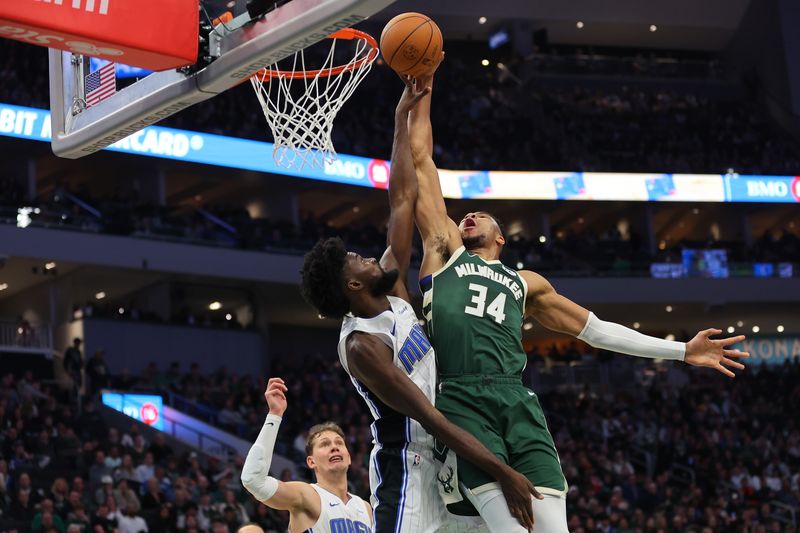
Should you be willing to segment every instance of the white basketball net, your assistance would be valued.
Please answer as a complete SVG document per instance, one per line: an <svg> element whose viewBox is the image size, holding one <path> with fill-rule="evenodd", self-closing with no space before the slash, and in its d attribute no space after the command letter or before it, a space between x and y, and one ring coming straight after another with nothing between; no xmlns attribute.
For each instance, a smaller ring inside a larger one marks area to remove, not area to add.
<svg viewBox="0 0 800 533"><path fill-rule="evenodd" d="M336 159L336 154L331 137L334 119L341 108L370 70L377 54L366 40L358 38L352 40L356 49L354 57L345 65L341 73L330 73L337 66L333 63L338 39L333 38L331 48L325 61L314 76L295 79L285 73L307 71L303 49L295 53L291 70L281 73L276 63L250 79L274 138L273 158L279 166L300 170L305 167L320 168Z"/></svg>

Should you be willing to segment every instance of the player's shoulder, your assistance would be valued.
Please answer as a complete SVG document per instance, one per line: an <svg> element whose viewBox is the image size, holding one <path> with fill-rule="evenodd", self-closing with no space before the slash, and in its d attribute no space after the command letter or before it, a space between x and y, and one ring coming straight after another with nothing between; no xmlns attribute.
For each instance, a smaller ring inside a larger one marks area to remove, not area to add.
<svg viewBox="0 0 800 533"><path fill-rule="evenodd" d="M531 270L518 270L517 273L526 284L528 296L534 296L554 290L549 281L543 276Z"/></svg>

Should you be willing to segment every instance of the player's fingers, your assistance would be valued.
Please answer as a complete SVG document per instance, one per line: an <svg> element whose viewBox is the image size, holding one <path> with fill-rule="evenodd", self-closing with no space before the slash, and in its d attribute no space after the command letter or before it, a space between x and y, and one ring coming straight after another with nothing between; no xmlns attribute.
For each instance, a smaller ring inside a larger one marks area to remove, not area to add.
<svg viewBox="0 0 800 533"><path fill-rule="evenodd" d="M722 333L722 331L718 329L714 328L710 328L699 332L702 334L707 337L711 336L712 335L716 335Z"/></svg>
<svg viewBox="0 0 800 533"><path fill-rule="evenodd" d="M734 337L730 337L723 339L715 340L719 345L726 346L744 341L746 339L745 335L739 335Z"/></svg>
<svg viewBox="0 0 800 533"><path fill-rule="evenodd" d="M530 506L524 505L516 506L516 505L512 508L511 506L509 509L512 515L516 518L519 523L529 531L533 529L533 524L534 522L532 510Z"/></svg>
<svg viewBox="0 0 800 533"><path fill-rule="evenodd" d="M723 357L720 362L722 364L730 368L734 368L737 369L742 370L746 367L744 365L736 361L731 360L724 357Z"/></svg>
<svg viewBox="0 0 800 533"><path fill-rule="evenodd" d="M428 94L430 93L430 87L426 87L414 95L413 101L411 102L415 104Z"/></svg>
<svg viewBox="0 0 800 533"><path fill-rule="evenodd" d="M531 485L529 489L533 497L539 500L543 500L545 498L544 497L536 488Z"/></svg>
<svg viewBox="0 0 800 533"><path fill-rule="evenodd" d="M747 358L751 357L750 356L749 352L746 352L738 350L734 350L727 349L722 351L727 357Z"/></svg>
<svg viewBox="0 0 800 533"><path fill-rule="evenodd" d="M720 365L719 364L716 368L718 371L731 378L735 378L735 374L731 371L724 367Z"/></svg>

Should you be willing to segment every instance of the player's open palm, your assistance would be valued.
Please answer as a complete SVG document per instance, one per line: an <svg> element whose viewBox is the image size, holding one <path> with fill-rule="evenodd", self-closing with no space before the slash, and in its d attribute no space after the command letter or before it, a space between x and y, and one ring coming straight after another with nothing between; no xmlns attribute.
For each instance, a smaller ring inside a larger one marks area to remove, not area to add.
<svg viewBox="0 0 800 533"><path fill-rule="evenodd" d="M531 495L537 499L543 499L543 496L536 490L527 477L509 468L507 474L503 479L499 480L503 494L505 498L511 513L520 523L524 527L530 531L533 530L534 524Z"/></svg>
<svg viewBox="0 0 800 533"><path fill-rule="evenodd" d="M287 408L287 400L285 395L288 390L284 382L281 378L270 378L265 392L265 396L269 409L269 413L278 416L283 416L283 414Z"/></svg>
<svg viewBox="0 0 800 533"><path fill-rule="evenodd" d="M720 334L721 330L712 328L700 332L691 340L687 343L684 360L687 364L715 369L729 377L734 378L735 374L730 369L744 370L744 365L732 358L744 358L749 357L749 353L733 349L729 349L725 347L744 341L746 336L742 335L720 339L710 339L709 336Z"/></svg>

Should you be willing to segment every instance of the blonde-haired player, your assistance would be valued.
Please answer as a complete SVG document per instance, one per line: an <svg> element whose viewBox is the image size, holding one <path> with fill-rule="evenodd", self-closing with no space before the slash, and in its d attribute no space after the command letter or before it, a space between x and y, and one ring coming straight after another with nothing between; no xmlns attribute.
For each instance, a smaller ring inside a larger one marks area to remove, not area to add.
<svg viewBox="0 0 800 533"><path fill-rule="evenodd" d="M332 422L316 425L310 429L306 447L308 467L314 472L317 482L312 484L301 482L282 482L268 475L276 438L283 414L288 406L285 394L288 389L281 378L270 378L265 395L269 408L269 413L255 442L248 453L242 472L242 483L253 496L269 507L280 510L288 510L290 514L289 533L298 533L309 531L316 533L373 533L372 507L361 498L347 492L347 473L351 460L342 429Z"/></svg>

